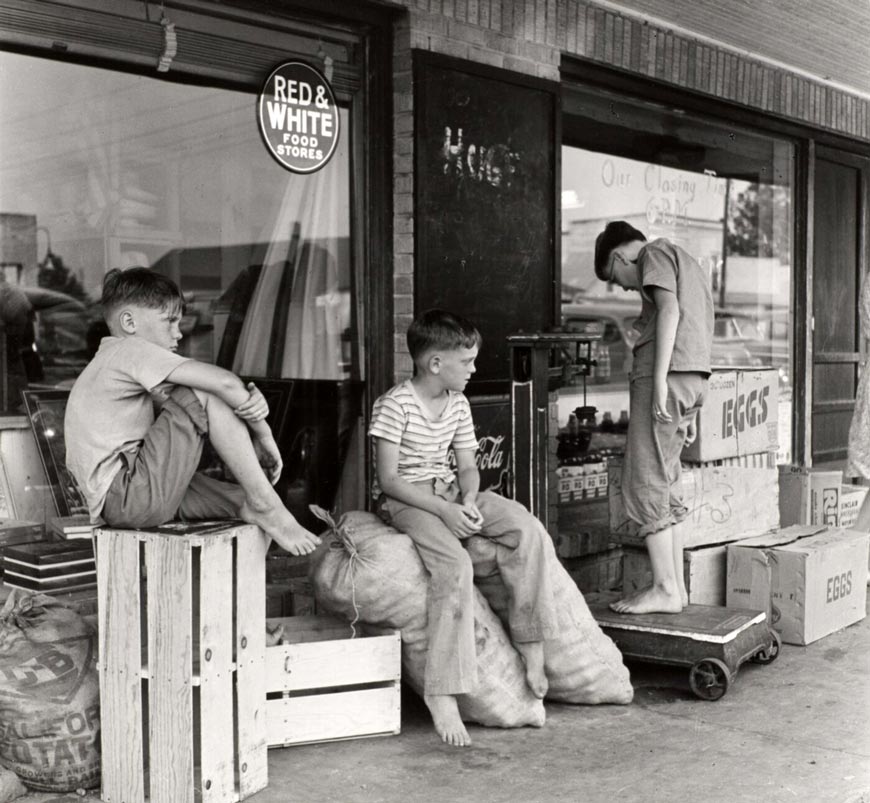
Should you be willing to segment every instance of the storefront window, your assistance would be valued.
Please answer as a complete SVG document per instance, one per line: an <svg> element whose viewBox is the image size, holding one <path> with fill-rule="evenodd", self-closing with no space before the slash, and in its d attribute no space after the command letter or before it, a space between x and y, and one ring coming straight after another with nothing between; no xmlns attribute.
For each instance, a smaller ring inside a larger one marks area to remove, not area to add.
<svg viewBox="0 0 870 803"><path fill-rule="evenodd" d="M649 104L633 103L609 94L571 89L564 96L566 119L562 158L562 325L569 329L598 328L603 336L593 351L598 363L586 380L585 394L579 377L575 388L563 388L560 397L560 425L567 428L572 412L580 405L596 407L596 428L612 433L624 432L628 408L628 385L636 330L632 327L641 305L639 294L609 285L595 278L593 263L595 238L609 220L625 220L645 234L648 240L665 237L694 255L708 274L716 308L712 355L715 368L770 368L775 372L778 394L779 462L788 461L791 441L791 337L790 330L793 210L793 147L788 143L699 119Z"/></svg>
<svg viewBox="0 0 870 803"><path fill-rule="evenodd" d="M4 111L0 135L0 224L3 271L0 280L7 352L4 412L20 411L20 389L69 387L95 351L105 330L98 302L103 276L113 267L145 266L174 278L186 299L181 352L201 360L217 363L247 376L309 380L352 380L361 377L353 299L350 211L349 120L342 110L343 138L326 168L306 177L285 172L269 155L257 134L252 93L184 84L5 52L0 55L0 102Z"/></svg>

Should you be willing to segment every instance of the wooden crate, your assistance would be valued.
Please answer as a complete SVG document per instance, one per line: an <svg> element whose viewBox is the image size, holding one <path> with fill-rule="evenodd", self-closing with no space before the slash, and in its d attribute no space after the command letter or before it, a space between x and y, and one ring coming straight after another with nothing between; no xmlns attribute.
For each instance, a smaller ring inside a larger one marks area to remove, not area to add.
<svg viewBox="0 0 870 803"><path fill-rule="evenodd" d="M211 529L191 527L189 531L167 528L145 531L100 529L97 536L98 605L102 743L102 799L108 803L223 803L245 799L268 785L265 728L265 540L257 527L233 523L219 523Z"/></svg>
<svg viewBox="0 0 870 803"><path fill-rule="evenodd" d="M562 563L565 569L583 593L606 591L620 588L622 584L622 569L623 551L621 547L613 547L596 554L573 558L562 559Z"/></svg>
<svg viewBox="0 0 870 803"><path fill-rule="evenodd" d="M284 643L266 648L266 723L268 746L273 747L400 733L400 715L401 639L398 631L356 627L356 638L348 623L323 615L268 619L270 628L279 623L284 625Z"/></svg>

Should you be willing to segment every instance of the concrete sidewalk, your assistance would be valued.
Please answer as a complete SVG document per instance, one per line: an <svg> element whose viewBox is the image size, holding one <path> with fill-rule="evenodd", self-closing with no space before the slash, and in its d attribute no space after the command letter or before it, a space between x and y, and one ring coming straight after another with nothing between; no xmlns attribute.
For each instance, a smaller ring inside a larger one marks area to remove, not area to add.
<svg viewBox="0 0 870 803"><path fill-rule="evenodd" d="M779 658L768 666L744 664L727 694L718 702L702 702L689 691L687 671L639 664L631 666L636 695L632 705L593 707L547 705L548 723L541 729L498 730L471 726L474 745L466 749L447 748L436 738L424 705L409 692L403 698L403 730L401 735L272 750L269 755L270 787L249 799L253 803L487 803L571 801L578 803L655 803L691 801L701 803L870 803L870 618L805 648L784 645ZM96 799L56 794L23 796L22 803L95 803Z"/></svg>
<svg viewBox="0 0 870 803"><path fill-rule="evenodd" d="M703 702L689 691L688 671L637 664L631 666L636 695L632 705L594 707L547 705L548 721L542 729L498 730L472 726L473 747L462 749L444 747L434 734L425 707L413 695L405 694L401 736L298 747L270 751L270 788L249 799L254 803L386 803L475 801L479 803L573 801L585 803L652 803L671 801L779 803L870 803L870 618L860 623L807 647L784 646L780 655L771 665L744 664L727 694L717 702Z"/></svg>

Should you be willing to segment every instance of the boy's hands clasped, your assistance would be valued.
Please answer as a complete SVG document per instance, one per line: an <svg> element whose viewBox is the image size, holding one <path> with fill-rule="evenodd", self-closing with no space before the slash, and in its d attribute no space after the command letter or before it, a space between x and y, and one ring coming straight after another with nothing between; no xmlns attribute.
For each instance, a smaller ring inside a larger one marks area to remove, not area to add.
<svg viewBox="0 0 870 803"><path fill-rule="evenodd" d="M464 503L448 502L439 516L450 531L460 539L464 539L479 532L483 523L483 517L476 505L472 503Z"/></svg>
<svg viewBox="0 0 870 803"><path fill-rule="evenodd" d="M234 409L234 413L240 418L248 422L255 422L267 419L269 411L268 403L263 395L253 382L249 382L246 387L249 392L249 396L247 400Z"/></svg>

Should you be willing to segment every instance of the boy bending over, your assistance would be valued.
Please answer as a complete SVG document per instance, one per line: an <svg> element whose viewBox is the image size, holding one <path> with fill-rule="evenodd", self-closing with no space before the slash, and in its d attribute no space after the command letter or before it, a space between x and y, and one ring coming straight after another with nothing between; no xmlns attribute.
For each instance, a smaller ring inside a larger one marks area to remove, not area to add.
<svg viewBox="0 0 870 803"><path fill-rule="evenodd" d="M709 277L694 258L681 248L661 238L647 244L645 236L624 221L610 222L595 241L595 271L598 278L641 293L643 311L633 327L640 333L634 345L630 385L630 417L623 471L622 489L627 515L639 525L652 565L653 585L611 605L612 610L623 613L680 612L688 601L684 578L682 537L673 526L688 515L681 497L681 450L696 438L696 416L704 401L710 372L714 314Z"/></svg>
<svg viewBox="0 0 870 803"><path fill-rule="evenodd" d="M96 355L75 382L68 401L65 420L67 464L87 500L91 519L117 527L144 528L174 519L238 518L257 525L283 548L295 555L310 554L321 540L298 524L272 487L281 474L282 460L266 419L268 407L261 393L224 369L177 355L183 299L172 280L144 268L110 271L103 280L102 307L111 335L103 339ZM239 484L220 482L196 471L206 435Z"/></svg>
<svg viewBox="0 0 870 803"><path fill-rule="evenodd" d="M416 368L415 377L392 388L375 402L370 433L375 440L377 510L385 520L412 538L430 577L428 604L428 647L423 697L433 717L435 728L445 743L463 747L471 742L458 710L456 695L472 692L476 682L472 562L462 542L471 535L482 535L497 542L497 563L510 597L508 615L510 636L525 662L527 685L541 699L548 689L544 666L543 640L556 635L555 611L545 558L553 543L541 523L521 505L494 493L479 491L480 478L475 459L477 445L469 402L462 392L473 373L482 336L470 322L444 311L431 310L418 317L408 330L407 343ZM448 448L454 447L456 470L448 462Z"/></svg>

